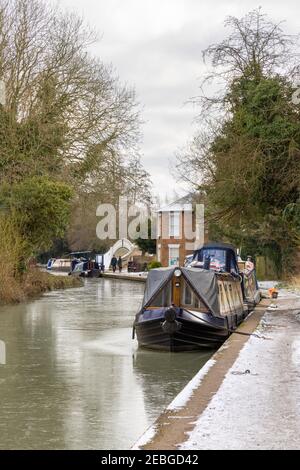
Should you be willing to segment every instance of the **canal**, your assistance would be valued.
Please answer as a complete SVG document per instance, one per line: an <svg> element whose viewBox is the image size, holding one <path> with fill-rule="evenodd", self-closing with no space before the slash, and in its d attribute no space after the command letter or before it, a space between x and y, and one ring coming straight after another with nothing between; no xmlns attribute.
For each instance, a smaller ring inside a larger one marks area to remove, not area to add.
<svg viewBox="0 0 300 470"><path fill-rule="evenodd" d="M6 365L0 365L0 449L128 449L162 411L207 360L211 354L205 353L164 353L138 350L137 345L131 338L131 326L136 312L141 303L144 285L139 283L106 279L85 280L85 287L48 293L39 299L25 304L0 308L0 339L6 343Z"/></svg>

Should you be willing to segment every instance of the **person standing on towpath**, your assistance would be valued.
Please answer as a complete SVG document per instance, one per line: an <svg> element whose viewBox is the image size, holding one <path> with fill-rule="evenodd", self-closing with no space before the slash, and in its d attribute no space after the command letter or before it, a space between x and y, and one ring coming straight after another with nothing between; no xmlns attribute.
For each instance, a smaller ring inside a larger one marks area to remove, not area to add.
<svg viewBox="0 0 300 470"><path fill-rule="evenodd" d="M121 273L122 271L123 263L122 265L122 260L121 256L119 256L118 261L119 272Z"/></svg>
<svg viewBox="0 0 300 470"><path fill-rule="evenodd" d="M117 258L114 255L111 260L111 264L114 274L116 271L116 269L118 262Z"/></svg>

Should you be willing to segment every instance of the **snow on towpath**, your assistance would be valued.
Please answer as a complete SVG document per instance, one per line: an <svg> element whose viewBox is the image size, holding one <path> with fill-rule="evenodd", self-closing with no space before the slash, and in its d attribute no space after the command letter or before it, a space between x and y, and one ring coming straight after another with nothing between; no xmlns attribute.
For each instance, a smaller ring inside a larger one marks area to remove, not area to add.
<svg viewBox="0 0 300 470"><path fill-rule="evenodd" d="M267 310L258 328L267 339L258 341L254 338L250 338L243 348L234 364L228 372L220 388L196 422L193 430L187 437L187 441L180 445L180 449L299 449L300 445L300 295L281 295L276 301L277 309Z"/></svg>

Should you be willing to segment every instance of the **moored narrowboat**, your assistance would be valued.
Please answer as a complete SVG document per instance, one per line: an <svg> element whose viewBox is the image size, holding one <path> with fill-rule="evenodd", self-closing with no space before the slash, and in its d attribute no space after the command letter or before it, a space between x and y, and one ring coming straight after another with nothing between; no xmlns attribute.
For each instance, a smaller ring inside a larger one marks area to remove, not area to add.
<svg viewBox="0 0 300 470"><path fill-rule="evenodd" d="M237 327L259 301L260 297L254 269L240 269L236 251L232 245L212 243L205 245L195 252L190 265L186 267L175 267L155 269L150 271L147 279L142 307L136 316L134 324L134 330L140 347L154 349L172 351L182 351L206 348L214 349L220 346Z"/></svg>
<svg viewBox="0 0 300 470"><path fill-rule="evenodd" d="M64 258L52 258L48 261L47 266L47 271L61 273L65 272L72 276L89 277L100 277L102 270L103 259L103 255L95 255L90 251L79 251L70 253Z"/></svg>

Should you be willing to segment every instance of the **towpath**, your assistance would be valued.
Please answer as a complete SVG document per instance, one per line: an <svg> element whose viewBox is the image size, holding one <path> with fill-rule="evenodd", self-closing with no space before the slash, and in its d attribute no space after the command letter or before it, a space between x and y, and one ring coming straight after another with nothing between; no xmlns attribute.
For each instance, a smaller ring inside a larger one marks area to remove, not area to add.
<svg viewBox="0 0 300 470"><path fill-rule="evenodd" d="M285 297L280 297L275 301L277 309L268 308L268 301L263 301L247 321L238 330L242 332L254 332L255 336L248 337L243 335L233 334L223 346L185 388L156 422L138 441L134 448L158 449L300 449L300 296L290 294Z"/></svg>

